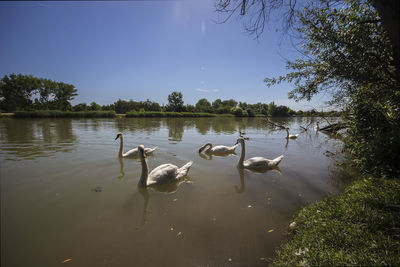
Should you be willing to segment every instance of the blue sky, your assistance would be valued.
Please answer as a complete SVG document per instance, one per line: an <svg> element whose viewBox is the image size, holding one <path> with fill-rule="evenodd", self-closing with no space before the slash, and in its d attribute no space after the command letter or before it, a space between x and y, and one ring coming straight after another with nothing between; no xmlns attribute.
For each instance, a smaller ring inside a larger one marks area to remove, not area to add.
<svg viewBox="0 0 400 267"><path fill-rule="evenodd" d="M285 58L293 59L299 56L293 47L283 40L280 33L275 31L275 26L271 24L258 41L244 32L243 21L234 16L224 24L215 23L221 20L214 7L214 0L183 0L179 1L131 1L113 2L109 1L89 2L0 2L0 73L1 77L11 73L31 74L35 76L73 84L78 90L78 96L73 100L73 104L95 101L100 104L110 104L119 99L149 100L167 104L167 97L173 90L182 92L185 104L195 104L200 98L206 98L211 102L218 98L225 100L230 98L247 103L270 102L286 105L292 108L306 110L323 106L323 98L317 96L312 102L303 102L297 103L287 98L287 93L293 88L289 83L267 88L263 81L265 77L274 77L285 73Z"/></svg>

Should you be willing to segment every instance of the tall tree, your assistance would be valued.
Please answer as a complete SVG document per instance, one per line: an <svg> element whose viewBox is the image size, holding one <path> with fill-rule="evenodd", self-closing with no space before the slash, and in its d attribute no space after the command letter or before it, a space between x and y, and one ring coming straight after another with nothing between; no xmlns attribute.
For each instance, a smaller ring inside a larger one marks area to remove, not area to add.
<svg viewBox="0 0 400 267"><path fill-rule="evenodd" d="M357 0L337 1L305 1L306 8L297 11L298 25L296 29L302 38L303 56L297 60L287 62L287 66L290 71L287 75L276 78L268 78L264 81L270 86L283 81L292 82L296 88L289 93L289 97L298 100L304 99L309 100L316 94L322 92L331 93L333 97L331 103L347 106L351 126L346 145L355 162L363 171L385 176L398 176L400 172L400 141L398 137L398 130L400 126L400 118L399 31L400 2L391 0L385 1L381 0L369 1ZM263 0L248 1L244 0L239 3L244 10L243 14L248 13L247 4L254 5L260 4L259 14L271 9L265 3L275 3L277 8L282 8L283 1ZM290 1L290 9L294 9L294 1ZM261 21L256 16L256 20L265 22L261 16ZM228 0L223 2L230 4Z"/></svg>
<svg viewBox="0 0 400 267"><path fill-rule="evenodd" d="M212 112L212 109L211 104L207 99L203 98L199 100L196 104L196 109L200 112Z"/></svg>
<svg viewBox="0 0 400 267"><path fill-rule="evenodd" d="M169 101L168 108L169 110L177 112L182 112L184 109L184 105L183 96L181 92L174 91L169 95L168 96L168 103Z"/></svg>

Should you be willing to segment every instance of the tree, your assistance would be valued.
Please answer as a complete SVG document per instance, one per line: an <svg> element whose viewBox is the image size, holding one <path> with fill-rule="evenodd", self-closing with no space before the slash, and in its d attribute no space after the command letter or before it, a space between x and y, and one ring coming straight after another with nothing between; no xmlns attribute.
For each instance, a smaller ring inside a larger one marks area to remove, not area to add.
<svg viewBox="0 0 400 267"><path fill-rule="evenodd" d="M282 22L282 29L285 33L290 30L297 30L298 16L295 14L302 14L303 8L312 9L324 5L328 8L335 7L334 5L355 2L352 0L348 1L326 0L313 1L313 0L304 1L278 0L216 0L216 10L221 13L228 13L228 17L221 22L226 22L231 16L240 10L240 14L243 18L247 14L248 19L245 23L245 30L252 34L256 34L257 39L262 33L266 25L273 16ZM368 0L366 1L357 1L360 3L369 3L375 7L379 14L380 20L388 35L390 40L393 57L393 65L395 69L397 82L400 80L400 4L398 0Z"/></svg>
<svg viewBox="0 0 400 267"><path fill-rule="evenodd" d="M215 111L216 110L221 106L222 106L222 100L220 99L216 99L216 100L212 102L212 107Z"/></svg>
<svg viewBox="0 0 400 267"><path fill-rule="evenodd" d="M33 100L34 96L39 96L39 100L35 98L35 108L43 109L47 109L51 108L64 110L71 109L70 101L77 95L77 91L73 85L42 78L38 78L31 75L11 74L9 76L5 75L0 83L0 93L1 109L10 112L18 110L26 110L32 108Z"/></svg>
<svg viewBox="0 0 400 267"><path fill-rule="evenodd" d="M211 103L206 99L204 98L200 99L196 104L196 109L200 112L207 112L211 113L212 111Z"/></svg>
<svg viewBox="0 0 400 267"><path fill-rule="evenodd" d="M287 66L290 71L287 75L276 78L269 78L265 79L268 86L284 81L291 82L296 88L289 93L289 97L298 100L304 99L309 100L316 94L322 92L327 92L332 94L331 104L339 105L346 110L351 127L346 143L348 150L353 156L354 162L365 172L391 177L400 175L400 145L397 134L400 124L400 33L399 26L400 6L399 1L388 0L362 1L350 0L346 1L305 1L305 9L297 9L298 16L292 16L290 21L299 21L299 26L295 29L301 38L303 56L297 60L287 62ZM241 15L249 14L248 7L259 8L257 14L268 14L267 18L256 16L254 21L264 24L269 15L268 11L285 8L284 3L289 3L289 10L295 10L295 1L256 0L252 1L244 0L238 4L242 9ZM230 0L220 1L230 6ZM256 23L252 26L258 27L261 25Z"/></svg>
<svg viewBox="0 0 400 267"><path fill-rule="evenodd" d="M170 111L181 112L184 110L184 104L183 97L182 93L174 91L169 96L168 94L168 99L169 105L168 103L168 108Z"/></svg>
<svg viewBox="0 0 400 267"><path fill-rule="evenodd" d="M80 111L84 111L88 110L87 104L85 103L80 103L78 104L74 106L73 105L73 109L72 107L73 111L79 112Z"/></svg>
<svg viewBox="0 0 400 267"><path fill-rule="evenodd" d="M228 99L230 100L224 100L222 103L222 105L227 106L231 108L235 108L237 106L237 102L233 99Z"/></svg>
<svg viewBox="0 0 400 267"><path fill-rule="evenodd" d="M94 111L99 111L101 110L101 106L95 102L92 102L90 105L89 110Z"/></svg>

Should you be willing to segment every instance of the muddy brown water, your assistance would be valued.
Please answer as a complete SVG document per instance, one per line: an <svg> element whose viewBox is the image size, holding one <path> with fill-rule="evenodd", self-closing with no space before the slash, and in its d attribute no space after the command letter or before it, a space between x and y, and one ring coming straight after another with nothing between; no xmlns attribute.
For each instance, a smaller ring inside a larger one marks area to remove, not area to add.
<svg viewBox="0 0 400 267"><path fill-rule="evenodd" d="M334 170L335 164L327 151L333 152L340 147L340 141L313 131L313 122L319 118L289 118L275 121L288 126L293 133L300 133L300 127L312 123L308 131L301 133L298 139L286 142L285 132L275 131L261 118L136 118L128 119L0 119L1 155L1 266L56 266L63 263L72 266L265 266L282 240L294 213L303 206L339 191L340 178ZM160 146L148 159L150 170L164 162L181 166L190 160L194 162L187 177L181 183L167 185L153 189L140 189L137 185L141 171L140 162L134 158L118 159L119 140L114 140L118 131L124 134L125 151L143 143L146 147ZM261 173L236 168L241 149L237 147L236 154L221 157L198 153L198 149L208 141L216 145L234 145L240 130L246 132L246 157L262 156L272 159L284 153L284 158L277 169Z"/></svg>

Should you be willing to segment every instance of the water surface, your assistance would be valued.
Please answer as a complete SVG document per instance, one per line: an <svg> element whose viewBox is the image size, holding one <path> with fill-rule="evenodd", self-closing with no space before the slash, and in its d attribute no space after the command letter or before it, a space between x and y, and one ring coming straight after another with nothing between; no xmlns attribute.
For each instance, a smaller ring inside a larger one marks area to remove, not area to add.
<svg viewBox="0 0 400 267"><path fill-rule="evenodd" d="M275 131L260 118L134 118L122 119L0 119L1 155L1 266L55 266L65 260L70 259L66 264L77 266L265 266L266 262L259 258L269 259L280 243L295 211L307 204L339 190L334 164L327 151L333 152L341 145L339 141L311 130L301 133L297 140L285 141L285 132ZM150 170L164 162L181 166L190 160L194 161L188 175L181 183L154 189L141 189L137 187L141 169L138 159L118 159L119 140L113 140L118 132L124 133L125 151L143 143L147 147L160 146L148 159ZM238 169L236 165L240 155L240 146L235 154L221 157L198 153L198 149L208 141L216 145L234 145L240 130L246 132L246 157L261 156L272 159L284 153L279 169L259 173ZM295 133L300 133L300 125L304 126L315 120L308 118L291 118L278 121L287 125Z"/></svg>

